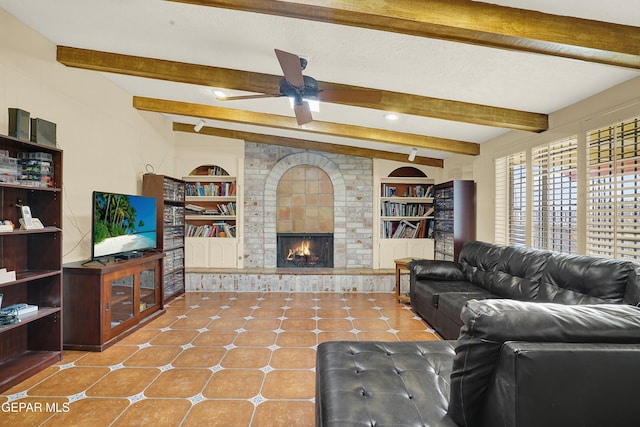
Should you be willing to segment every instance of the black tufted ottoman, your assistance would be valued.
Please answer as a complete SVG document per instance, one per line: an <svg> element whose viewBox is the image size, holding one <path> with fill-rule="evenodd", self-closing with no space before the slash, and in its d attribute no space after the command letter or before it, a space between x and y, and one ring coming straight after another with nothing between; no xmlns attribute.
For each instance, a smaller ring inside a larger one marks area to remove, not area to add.
<svg viewBox="0 0 640 427"><path fill-rule="evenodd" d="M453 341L386 342L331 341L318 345L316 369L316 427L380 426L457 426L447 414L449 395L449 382L454 355Z"/></svg>

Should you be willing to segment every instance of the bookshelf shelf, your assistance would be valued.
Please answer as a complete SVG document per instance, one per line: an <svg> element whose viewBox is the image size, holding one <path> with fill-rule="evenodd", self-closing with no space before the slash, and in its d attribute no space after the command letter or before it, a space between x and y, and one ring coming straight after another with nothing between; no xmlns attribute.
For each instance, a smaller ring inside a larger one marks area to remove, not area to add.
<svg viewBox="0 0 640 427"><path fill-rule="evenodd" d="M381 223L380 234L381 239L416 238L431 238L433 230L433 196L432 198L434 180L424 177L387 177L380 180L380 219Z"/></svg>
<svg viewBox="0 0 640 427"><path fill-rule="evenodd" d="M21 168L17 157L42 159L41 166L49 168L49 181L20 181L18 170L12 173L3 168L0 189L2 218L10 221L18 226L21 215L19 204L29 206L34 217L38 217L45 227L38 230L19 230L0 232L1 268L16 272L15 280L0 283L3 308L20 302L39 306L38 311L20 317L20 323L11 323L0 327L0 393L62 359L62 229L62 151L54 147L28 142L8 136L0 136L0 149L5 159L13 159L13 165Z"/></svg>
<svg viewBox="0 0 640 427"><path fill-rule="evenodd" d="M189 175L182 178L185 182L186 193L185 202L186 213L185 218L185 252L186 267L233 268L237 267L238 249L238 227L239 223L238 210L239 190L237 176L229 175L224 168L216 165L205 165L197 168Z"/></svg>
<svg viewBox="0 0 640 427"><path fill-rule="evenodd" d="M433 241L431 237L433 218L431 210L433 205L432 191L435 180L427 176L426 172L419 168L406 166L399 167L396 162L374 162L374 242L376 250L374 254L374 264L376 268L395 268L394 260L409 257L428 258L433 252Z"/></svg>
<svg viewBox="0 0 640 427"><path fill-rule="evenodd" d="M236 214L237 192L236 178L228 175L191 175L183 178L186 184L186 236L190 238L236 238ZM223 169L219 168L215 171L227 173Z"/></svg>

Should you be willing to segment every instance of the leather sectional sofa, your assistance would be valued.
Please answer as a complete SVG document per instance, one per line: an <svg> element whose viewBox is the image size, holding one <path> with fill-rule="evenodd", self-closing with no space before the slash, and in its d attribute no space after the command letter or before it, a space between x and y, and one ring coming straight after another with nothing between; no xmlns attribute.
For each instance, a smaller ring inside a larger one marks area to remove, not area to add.
<svg viewBox="0 0 640 427"><path fill-rule="evenodd" d="M635 272L640 266L634 262L558 253L512 246L499 246L483 242L473 241L465 243L460 252L459 262L424 260L414 260L409 264L410 276L410 297L412 308L445 339L457 339L462 325L460 314L466 302L472 299L505 298L523 301L548 302L573 305L578 304L622 304L637 305L640 301L640 271Z"/></svg>
<svg viewBox="0 0 640 427"><path fill-rule="evenodd" d="M418 303L423 317L434 319L441 334L455 335L456 340L409 342L372 342L338 341L318 345L316 371L316 427L391 426L537 427L542 426L636 426L640 417L640 407L634 397L640 378L640 292L637 265L629 262L558 254L521 248L501 247L479 242L465 244L458 263L438 261L414 261L411 266L411 300ZM432 313L442 311L446 300L447 309L437 317ZM462 304L455 320L454 306Z"/></svg>

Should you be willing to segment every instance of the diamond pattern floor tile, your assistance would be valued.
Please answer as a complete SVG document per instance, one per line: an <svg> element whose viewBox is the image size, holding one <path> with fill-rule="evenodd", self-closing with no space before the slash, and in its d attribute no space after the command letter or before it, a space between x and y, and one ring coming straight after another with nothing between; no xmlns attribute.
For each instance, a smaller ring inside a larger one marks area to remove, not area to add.
<svg viewBox="0 0 640 427"><path fill-rule="evenodd" d="M190 292L168 303L165 314L101 353L66 351L62 362L39 373L0 395L0 403L41 405L44 410L3 413L0 424L15 426L101 425L115 427L135 425L172 426L197 426L306 427L314 424L315 350L319 343L334 340L439 340L438 336L404 304L397 303L391 294L274 293Z"/></svg>

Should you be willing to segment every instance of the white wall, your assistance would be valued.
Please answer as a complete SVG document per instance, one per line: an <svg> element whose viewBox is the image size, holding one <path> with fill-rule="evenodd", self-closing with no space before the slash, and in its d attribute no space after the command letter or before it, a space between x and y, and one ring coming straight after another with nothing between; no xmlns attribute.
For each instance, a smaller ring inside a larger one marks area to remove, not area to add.
<svg viewBox="0 0 640 427"><path fill-rule="evenodd" d="M445 179L472 179L476 181L477 195L477 240L494 242L494 159L498 157L544 143L554 141L567 136L583 133L587 130L640 115L640 76L549 115L550 129L538 134L519 131L511 131L481 145L480 155L475 157L458 155L445 159Z"/></svg>
<svg viewBox="0 0 640 427"><path fill-rule="evenodd" d="M97 72L68 68L56 61L56 46L0 9L0 134L8 134L8 108L19 108L30 112L32 117L39 117L57 124L58 147L63 150L63 198L64 262L87 259L90 255L91 194L93 190L110 191L138 195L141 190L141 178L148 163L158 173L173 175L174 137L170 122L158 114L139 112L132 107L132 97L118 88Z"/></svg>

